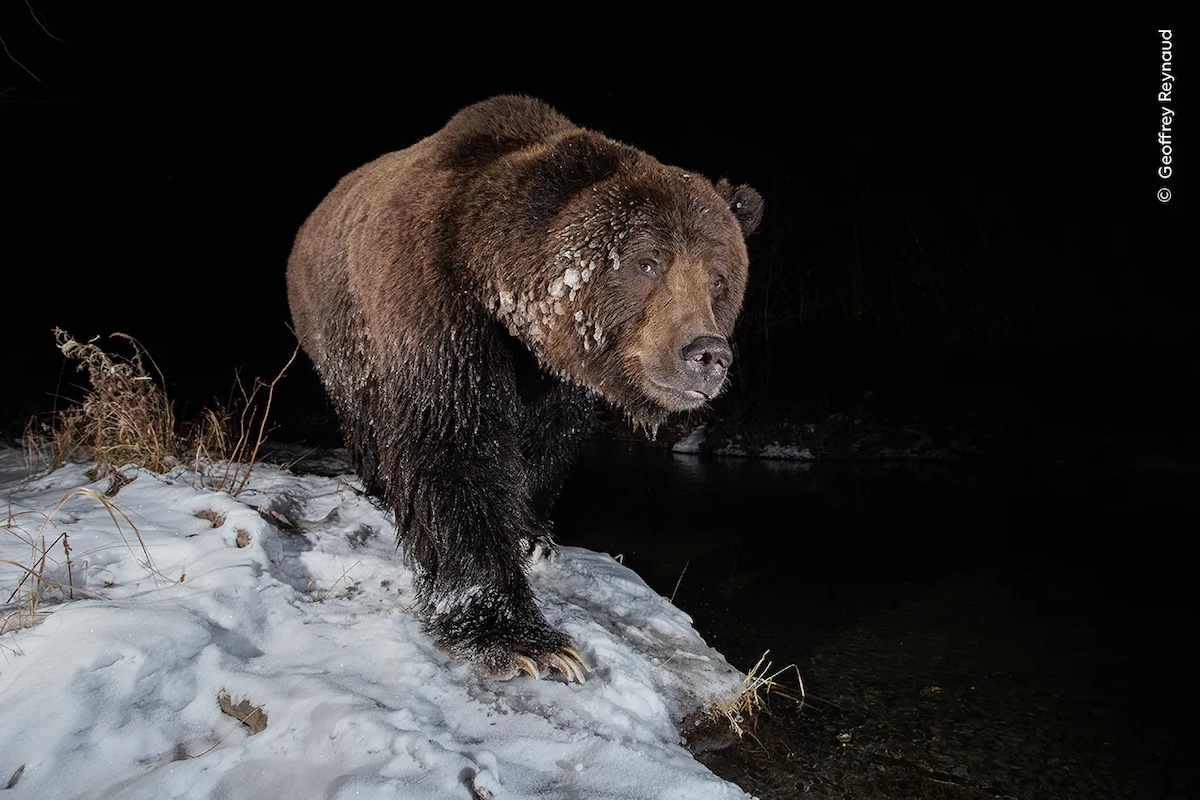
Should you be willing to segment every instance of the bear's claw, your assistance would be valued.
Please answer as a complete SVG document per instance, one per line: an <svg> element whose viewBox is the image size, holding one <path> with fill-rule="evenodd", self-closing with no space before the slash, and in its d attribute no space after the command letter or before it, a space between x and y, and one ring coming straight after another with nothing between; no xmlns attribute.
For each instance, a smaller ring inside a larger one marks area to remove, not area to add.
<svg viewBox="0 0 1200 800"><path fill-rule="evenodd" d="M575 649L571 647L565 647L560 653L556 653L551 656L551 664L562 672L569 682L576 682L583 685L586 681L584 671L590 672L591 668Z"/></svg>
<svg viewBox="0 0 1200 800"><path fill-rule="evenodd" d="M590 672L591 668L574 647L564 647L560 651L546 654L537 660L525 655L514 655L512 659L513 677L522 672L537 680L541 679L543 671L557 670L565 677L568 683L586 684L585 672Z"/></svg>
<svg viewBox="0 0 1200 800"><path fill-rule="evenodd" d="M517 670L528 674L535 680L540 679L539 671L535 662L531 658L522 655L514 656L514 660Z"/></svg>
<svg viewBox="0 0 1200 800"><path fill-rule="evenodd" d="M551 537L547 535L539 535L522 541L526 555L527 564L531 566L545 560L548 564L554 561L557 549Z"/></svg>

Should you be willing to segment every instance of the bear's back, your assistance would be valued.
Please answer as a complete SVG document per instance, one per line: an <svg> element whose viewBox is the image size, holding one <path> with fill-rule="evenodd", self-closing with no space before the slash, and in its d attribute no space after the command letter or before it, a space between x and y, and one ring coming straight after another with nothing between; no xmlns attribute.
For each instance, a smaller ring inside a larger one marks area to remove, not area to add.
<svg viewBox="0 0 1200 800"><path fill-rule="evenodd" d="M581 130L578 126L540 100L520 95L500 95L468 106L455 114L435 136L442 166L458 170L476 170L508 154L540 145L562 134Z"/></svg>

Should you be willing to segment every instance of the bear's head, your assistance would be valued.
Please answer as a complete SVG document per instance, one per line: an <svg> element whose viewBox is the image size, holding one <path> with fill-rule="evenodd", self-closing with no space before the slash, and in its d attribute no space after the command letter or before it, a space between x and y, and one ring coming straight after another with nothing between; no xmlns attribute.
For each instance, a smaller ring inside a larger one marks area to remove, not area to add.
<svg viewBox="0 0 1200 800"><path fill-rule="evenodd" d="M496 285L495 311L513 333L528 344L546 367L589 388L641 424L655 425L668 413L698 408L723 390L733 356L729 340L742 305L749 267L745 238L756 229L762 216L762 197L751 187L712 182L702 176L662 164L641 151L584 130L562 137L526 163L516 192L526 195L523 239L543 243L532 269L510 272L536 275L532 285L501 279Z"/></svg>

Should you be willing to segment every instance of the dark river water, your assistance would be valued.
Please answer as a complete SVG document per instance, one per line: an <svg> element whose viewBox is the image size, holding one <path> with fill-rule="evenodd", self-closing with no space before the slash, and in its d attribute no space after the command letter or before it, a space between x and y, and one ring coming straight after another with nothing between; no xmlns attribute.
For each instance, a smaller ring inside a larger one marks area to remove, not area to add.
<svg viewBox="0 0 1200 800"><path fill-rule="evenodd" d="M884 463L819 464L687 455L621 445L594 445L574 468L555 513L558 541L624 556L624 563L693 617L696 629L734 665L748 672L768 650L773 672L794 664L808 693L803 707L777 694L733 745L697 755L710 769L760 798L1199 798L1196 663L1191 657L1195 629L1197 473Z"/></svg>

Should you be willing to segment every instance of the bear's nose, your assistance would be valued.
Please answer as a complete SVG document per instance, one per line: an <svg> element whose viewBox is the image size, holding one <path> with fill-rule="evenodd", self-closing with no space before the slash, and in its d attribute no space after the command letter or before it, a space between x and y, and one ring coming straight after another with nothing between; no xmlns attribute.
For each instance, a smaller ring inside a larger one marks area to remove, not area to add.
<svg viewBox="0 0 1200 800"><path fill-rule="evenodd" d="M727 340L722 336L706 334L697 337L684 347L681 352L681 356L688 371L696 371L708 373L727 370L733 359L733 355Z"/></svg>

